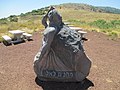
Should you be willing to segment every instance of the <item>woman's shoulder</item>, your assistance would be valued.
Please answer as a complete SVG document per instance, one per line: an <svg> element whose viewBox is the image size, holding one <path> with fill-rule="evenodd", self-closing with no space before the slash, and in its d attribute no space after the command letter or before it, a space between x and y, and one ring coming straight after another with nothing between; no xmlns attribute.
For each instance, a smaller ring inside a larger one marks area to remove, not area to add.
<svg viewBox="0 0 120 90"><path fill-rule="evenodd" d="M44 35L51 33L57 32L55 31L57 30L53 27L47 27L44 31Z"/></svg>

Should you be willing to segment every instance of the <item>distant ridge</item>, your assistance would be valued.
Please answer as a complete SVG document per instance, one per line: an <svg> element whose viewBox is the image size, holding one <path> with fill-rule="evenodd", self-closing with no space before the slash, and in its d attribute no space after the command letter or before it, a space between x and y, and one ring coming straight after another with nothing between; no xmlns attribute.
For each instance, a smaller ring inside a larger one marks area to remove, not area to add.
<svg viewBox="0 0 120 90"><path fill-rule="evenodd" d="M63 3L65 4L55 5L57 8L58 6L61 7L69 8L78 9L90 11L95 12L100 12L107 13L120 14L120 9L115 8L111 7L105 7L101 6L101 8L99 5L99 7L86 4L80 3Z"/></svg>
<svg viewBox="0 0 120 90"><path fill-rule="evenodd" d="M120 14L120 9L115 8L111 7L96 7L103 10L107 12L108 13Z"/></svg>
<svg viewBox="0 0 120 90"><path fill-rule="evenodd" d="M59 8L67 8L69 10L71 8L77 10L82 10L92 12L106 13L119 14L120 14L120 9L115 8L111 7L105 7L101 6L97 7L99 6L94 6L86 4L80 3L65 3L57 5L52 5ZM29 11L31 12L22 13L19 15L11 15L8 17L7 18L16 17L20 17L18 16L24 17L30 15L34 15L32 16L38 15L42 15L46 13L48 11L49 7L48 5L47 7L45 7L35 10ZM1 19L5 19L6 18L1 18Z"/></svg>

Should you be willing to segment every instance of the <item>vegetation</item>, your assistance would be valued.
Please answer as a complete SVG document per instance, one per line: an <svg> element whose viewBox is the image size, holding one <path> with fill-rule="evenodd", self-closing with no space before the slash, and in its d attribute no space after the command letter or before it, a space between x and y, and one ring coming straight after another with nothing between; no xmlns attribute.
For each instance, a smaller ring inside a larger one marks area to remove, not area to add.
<svg viewBox="0 0 120 90"><path fill-rule="evenodd" d="M85 4L73 3L67 3L63 4L59 5L59 6L67 8L73 8L77 10L85 10L95 12L100 12L109 13L120 14L120 9L118 9L111 7L98 7L90 5Z"/></svg>
<svg viewBox="0 0 120 90"><path fill-rule="evenodd" d="M87 10L77 10L73 8L72 8L68 10L68 8L64 7L63 6L60 10L58 7L58 9L61 13L65 21L69 22L74 25L80 27L84 29L93 31L102 32L112 37L113 38L118 38L116 37L120 38L120 14L103 13L99 12L92 12L91 10L91 12ZM69 17L68 15L69 12Z"/></svg>
<svg viewBox="0 0 120 90"><path fill-rule="evenodd" d="M110 7L95 7L101 9L108 13L120 14L120 9L118 9Z"/></svg>
<svg viewBox="0 0 120 90"><path fill-rule="evenodd" d="M91 26L99 28L101 32L103 32L107 34L113 38L114 40L116 37L120 37L120 20L113 20L108 22L104 20L96 20L98 21L91 22L90 25Z"/></svg>
<svg viewBox="0 0 120 90"><path fill-rule="evenodd" d="M97 27L101 29L109 29L114 28L112 29L118 28L120 24L120 20L113 20L109 22L105 22L107 21L100 19L96 21L90 23L91 26Z"/></svg>
<svg viewBox="0 0 120 90"><path fill-rule="evenodd" d="M102 32L114 38L119 37L120 37L120 14L113 14L109 12L110 13L104 13L107 12L102 9L104 8L100 9L100 8L89 5L83 4L63 4L55 6L62 16L64 21L70 22L72 24L76 26L78 26L87 30ZM1 36L5 34L9 35L8 31L11 30L20 29L25 31L29 33L32 33L39 30L43 30L43 25L41 23L41 19L44 14L48 11L48 7L44 7L46 8L36 9L38 10L33 10L30 12L24 13L20 13L22 14L15 16L17 15L12 15L7 18L4 18L0 19L0 41L2 40ZM119 13L119 10L118 11Z"/></svg>
<svg viewBox="0 0 120 90"><path fill-rule="evenodd" d="M9 21L12 22L18 22L18 17L16 15L12 15L8 17Z"/></svg>

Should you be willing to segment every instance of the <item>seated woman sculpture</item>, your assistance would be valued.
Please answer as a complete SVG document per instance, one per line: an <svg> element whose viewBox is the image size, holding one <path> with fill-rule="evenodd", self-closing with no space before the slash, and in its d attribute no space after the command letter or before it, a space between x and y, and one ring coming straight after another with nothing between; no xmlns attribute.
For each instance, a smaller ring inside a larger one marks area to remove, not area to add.
<svg viewBox="0 0 120 90"><path fill-rule="evenodd" d="M34 62L34 70L37 76L35 80L38 85L43 86L41 87L45 90L87 90L89 86L93 86L93 83L86 78L88 76L91 65L91 62L87 56L85 55L84 50L80 42L80 36L73 30L72 30L62 22L62 18L60 14L58 13L54 7L51 7L47 14L43 17L42 22L42 23L45 27L44 33L43 42L42 46L40 50L35 57ZM49 24L47 24L47 19L49 20Z"/></svg>

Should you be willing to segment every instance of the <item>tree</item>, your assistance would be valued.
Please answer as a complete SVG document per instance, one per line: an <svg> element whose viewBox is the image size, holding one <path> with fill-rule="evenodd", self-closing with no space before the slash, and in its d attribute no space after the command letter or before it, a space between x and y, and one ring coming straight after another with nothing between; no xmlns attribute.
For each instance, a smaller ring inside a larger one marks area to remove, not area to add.
<svg viewBox="0 0 120 90"><path fill-rule="evenodd" d="M9 16L10 23L11 22L18 22L18 19L16 15L13 15Z"/></svg>
<svg viewBox="0 0 120 90"><path fill-rule="evenodd" d="M7 18L4 18L0 19L0 24L7 24L8 22Z"/></svg>

